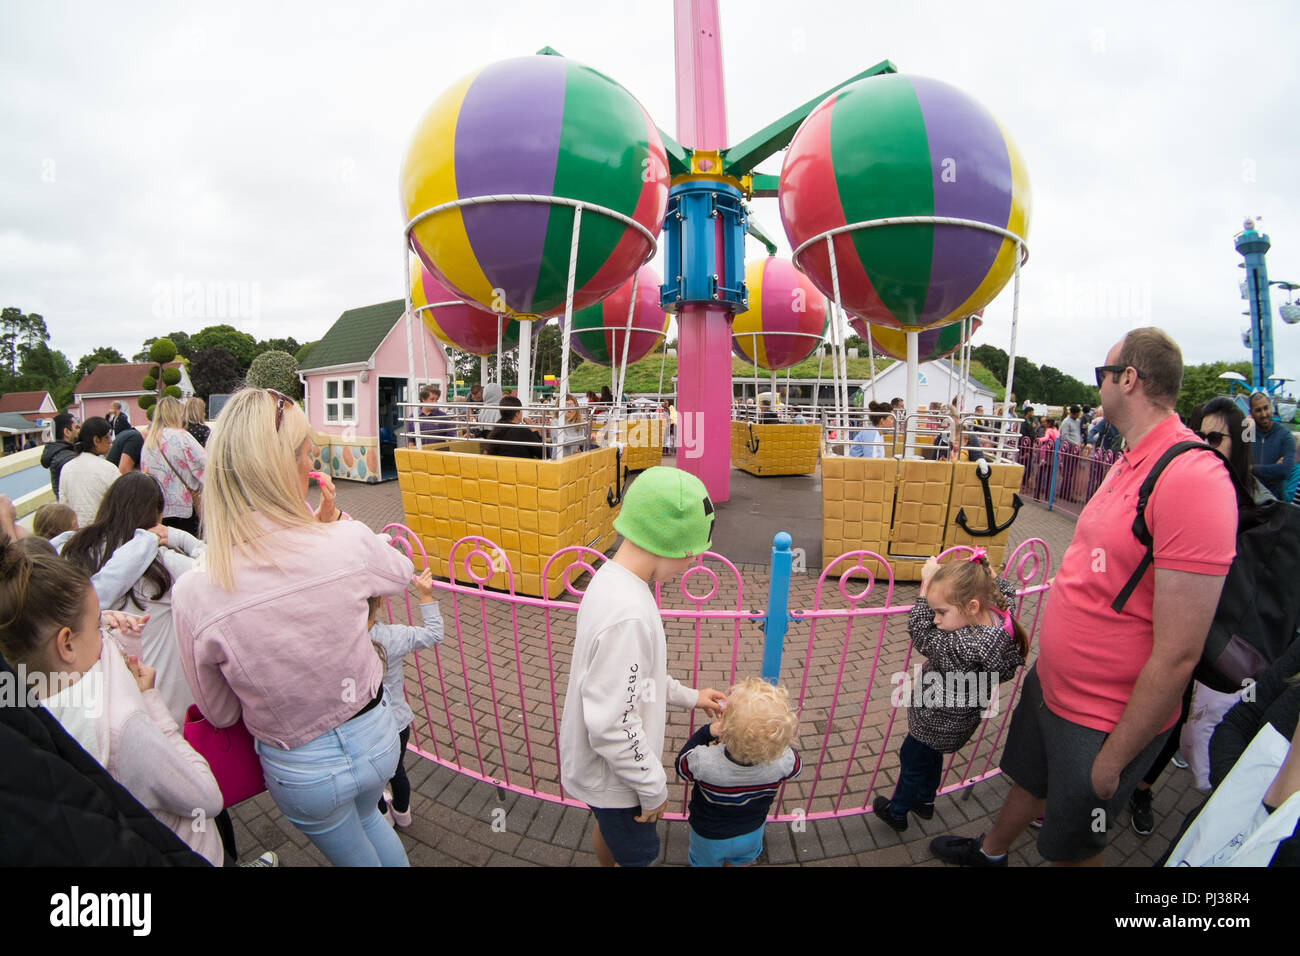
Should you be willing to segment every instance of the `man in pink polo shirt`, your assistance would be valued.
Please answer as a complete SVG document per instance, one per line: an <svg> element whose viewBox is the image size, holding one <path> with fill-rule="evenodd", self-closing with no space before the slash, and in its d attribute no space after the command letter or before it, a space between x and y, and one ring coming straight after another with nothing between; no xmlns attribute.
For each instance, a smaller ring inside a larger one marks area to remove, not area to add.
<svg viewBox="0 0 1300 956"><path fill-rule="evenodd" d="M1123 435L1128 447L1082 513L1053 585L1039 631L1039 657L1026 679L1010 728L1001 766L1014 784L988 837L939 837L930 844L933 854L949 863L977 866L1004 865L1010 845L1036 817L1046 814L1037 845L1042 857L1059 865L1101 865L1109 827L1162 747L1179 714L1181 697L1201 654L1227 572L1235 555L1236 497L1226 467L1211 454L1195 451L1174 457L1156 483L1144 516L1154 539L1154 563L1118 614L1110 606L1146 552L1132 531L1139 488L1163 452L1178 441L1197 440L1172 411L1182 380L1182 358L1176 343L1157 328L1131 330L1095 372L1108 421Z"/></svg>

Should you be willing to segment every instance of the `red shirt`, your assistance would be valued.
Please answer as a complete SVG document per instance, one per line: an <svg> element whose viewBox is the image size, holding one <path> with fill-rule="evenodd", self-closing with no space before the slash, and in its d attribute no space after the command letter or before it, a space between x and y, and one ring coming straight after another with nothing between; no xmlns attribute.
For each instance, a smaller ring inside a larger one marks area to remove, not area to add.
<svg viewBox="0 0 1300 956"><path fill-rule="evenodd" d="M1117 725L1153 646L1154 570L1149 568L1119 615L1110 607L1146 551L1132 532L1139 487L1163 452L1175 443L1196 438L1172 413L1118 460L1081 514L1072 540L1056 576L1040 626L1038 670L1046 704L1053 713L1072 722L1107 733ZM1154 541L1154 567L1220 577L1226 575L1234 556L1238 515L1235 493L1226 467L1212 455L1190 451L1173 459L1157 482L1146 506L1145 519ZM1177 705L1162 729L1170 728L1177 720Z"/></svg>

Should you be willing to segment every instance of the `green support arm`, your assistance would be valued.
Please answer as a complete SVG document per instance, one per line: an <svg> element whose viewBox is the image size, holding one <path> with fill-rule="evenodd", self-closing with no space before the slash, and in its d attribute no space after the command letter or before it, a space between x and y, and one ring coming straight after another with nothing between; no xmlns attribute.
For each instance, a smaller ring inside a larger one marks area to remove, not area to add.
<svg viewBox="0 0 1300 956"><path fill-rule="evenodd" d="M759 163L787 146L801 123L827 96L848 85L866 77L897 72L897 68L890 60L885 60L850 78L815 97L748 138L723 151L724 173L739 180L752 172ZM758 176L755 176L755 195L758 195Z"/></svg>

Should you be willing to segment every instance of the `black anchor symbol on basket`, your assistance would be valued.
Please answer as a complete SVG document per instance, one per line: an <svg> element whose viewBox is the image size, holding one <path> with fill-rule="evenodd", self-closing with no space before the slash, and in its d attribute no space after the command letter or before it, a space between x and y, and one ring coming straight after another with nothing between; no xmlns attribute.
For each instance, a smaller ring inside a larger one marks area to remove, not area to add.
<svg viewBox="0 0 1300 956"><path fill-rule="evenodd" d="M992 537L1009 528L1014 522L1023 503L1018 494L1013 494L1012 504L1013 512L1009 520L1000 525L996 523L996 516L990 488L990 469L986 462L981 461L976 464L976 474L981 482L988 525L984 530L976 530L970 527L964 509L959 510L955 520L957 525L973 537Z"/></svg>
<svg viewBox="0 0 1300 956"><path fill-rule="evenodd" d="M628 468L622 465L622 448L616 448L616 464L615 471L616 483L615 488L607 488L607 503L610 508L616 508L621 502L627 482Z"/></svg>
<svg viewBox="0 0 1300 956"><path fill-rule="evenodd" d="M753 426L752 422L747 424L749 436L746 443L747 449L753 454L757 454L759 449L760 441L754 434Z"/></svg>

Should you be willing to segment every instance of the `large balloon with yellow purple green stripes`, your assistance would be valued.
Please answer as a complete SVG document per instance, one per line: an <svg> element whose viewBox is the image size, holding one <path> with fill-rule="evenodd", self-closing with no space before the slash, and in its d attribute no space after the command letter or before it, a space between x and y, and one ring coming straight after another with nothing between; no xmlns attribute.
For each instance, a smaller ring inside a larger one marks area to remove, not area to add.
<svg viewBox="0 0 1300 956"><path fill-rule="evenodd" d="M785 259L766 257L746 264L746 283L748 294L748 309L736 315L733 322L733 354L770 372L794 366L809 356L821 342L827 329L827 302L810 279Z"/></svg>
<svg viewBox="0 0 1300 956"><path fill-rule="evenodd" d="M502 314L492 313L467 303L432 276L419 260L412 258L410 274L412 308L432 334L444 344L479 356L495 354L498 348L498 330L501 337L500 347L503 351L515 348L519 343L520 323ZM538 333L543 323L538 321L533 325L534 336Z"/></svg>
<svg viewBox="0 0 1300 956"><path fill-rule="evenodd" d="M666 153L658 130L642 106L622 86L595 70L563 57L538 55L496 62L463 78L443 93L418 122L400 173L400 203L408 222L420 213L449 202L503 194L558 197L600 205L630 218L657 236L664 218L669 184ZM533 202L487 202L454 207L431 215L412 229L412 248L438 279L461 297L486 309L524 316L553 316L564 312L575 210L572 206ZM588 209L583 211L575 279L575 308L582 309L616 290L651 254L654 244L636 228Z"/></svg>
<svg viewBox="0 0 1300 956"><path fill-rule="evenodd" d="M623 363L625 337L627 332L633 280L629 279L618 290L598 303L573 314L571 346L583 359L607 367ZM643 266L638 271L636 279L636 304L631 313L631 335L627 345L627 362L631 364L645 357L666 337L670 319L660 306L660 277L650 266Z"/></svg>
<svg viewBox="0 0 1300 956"><path fill-rule="evenodd" d="M969 335L963 336L963 320L941 326L932 326L918 331L918 362L923 363L946 357L955 352L972 337L982 324L982 318L978 314L970 317ZM907 359L906 331L891 327L871 325L870 330L872 347L877 352L902 361ZM850 324L855 332L865 340L867 333L867 324L857 317L850 319Z"/></svg>
<svg viewBox="0 0 1300 956"><path fill-rule="evenodd" d="M1008 132L987 109L959 89L927 77L888 74L864 78L834 93L815 108L798 129L785 156L779 187L780 214L792 248L837 227L886 218L918 216L976 220L1027 238L1031 191L1024 162ZM875 325L914 329L953 322L988 305L1014 274L1016 243L998 233L954 224L921 223L883 225L840 234L833 241L843 308ZM829 297L835 288L825 239L813 243L796 261Z"/></svg>

